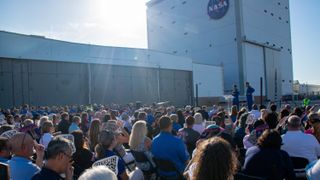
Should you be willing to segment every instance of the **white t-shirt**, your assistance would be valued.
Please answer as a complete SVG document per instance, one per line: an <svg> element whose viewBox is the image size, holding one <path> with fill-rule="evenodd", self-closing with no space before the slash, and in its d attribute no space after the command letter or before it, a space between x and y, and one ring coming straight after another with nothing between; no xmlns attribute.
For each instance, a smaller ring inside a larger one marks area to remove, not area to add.
<svg viewBox="0 0 320 180"><path fill-rule="evenodd" d="M319 157L320 157L320 146L316 138L312 135L303 133L304 132L298 131L288 131L286 134L282 135L283 144L281 148L281 149L285 151L292 157L302 157L308 159L310 163L311 162L315 160Z"/></svg>
<svg viewBox="0 0 320 180"><path fill-rule="evenodd" d="M192 129L200 133L201 135L202 133L205 129L205 126L202 124L194 124Z"/></svg>
<svg viewBox="0 0 320 180"><path fill-rule="evenodd" d="M49 133L44 133L40 140L40 144L42 144L45 148L46 149L49 143L53 138L53 136Z"/></svg>
<svg viewBox="0 0 320 180"><path fill-rule="evenodd" d="M261 115L260 111L256 110L253 110L249 112L250 114L254 115L254 117L255 121L259 119Z"/></svg>

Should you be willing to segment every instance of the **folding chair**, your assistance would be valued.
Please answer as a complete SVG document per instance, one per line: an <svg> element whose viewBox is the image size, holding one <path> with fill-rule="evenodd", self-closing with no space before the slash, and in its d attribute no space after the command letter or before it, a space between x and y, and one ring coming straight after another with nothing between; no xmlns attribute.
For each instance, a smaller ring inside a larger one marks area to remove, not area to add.
<svg viewBox="0 0 320 180"><path fill-rule="evenodd" d="M8 165L4 163L0 163L0 179L3 180L10 180L10 176L9 165Z"/></svg>
<svg viewBox="0 0 320 180"><path fill-rule="evenodd" d="M307 179L306 176L306 174L305 169L308 164L309 164L309 160L305 158L299 157L290 157L294 167L294 171L297 179Z"/></svg>
<svg viewBox="0 0 320 180"><path fill-rule="evenodd" d="M150 178L152 175L157 173L156 170L156 168L144 152L142 152L131 150L131 152L133 156L135 159L136 165L143 173L145 177L145 179L150 179Z"/></svg>
<svg viewBox="0 0 320 180"><path fill-rule="evenodd" d="M154 161L157 167L158 173L159 176L161 180L168 180L175 179L182 180L184 179L183 176L178 170L175 166L174 163L168 160L161 159L155 158L154 157ZM159 172L166 172L170 173L174 172L178 175L174 176L166 176Z"/></svg>

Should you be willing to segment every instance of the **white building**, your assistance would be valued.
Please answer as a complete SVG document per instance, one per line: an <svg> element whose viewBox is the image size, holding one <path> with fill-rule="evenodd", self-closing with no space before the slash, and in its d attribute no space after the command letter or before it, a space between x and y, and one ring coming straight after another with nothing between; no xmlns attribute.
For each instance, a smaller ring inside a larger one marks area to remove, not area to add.
<svg viewBox="0 0 320 180"><path fill-rule="evenodd" d="M237 84L243 93L245 81L249 81L256 90L254 96L260 96L260 77L263 77L263 95L272 100L277 100L281 95L292 94L292 88L293 74L291 48L290 22L289 9L289 0L270 0L266 1L260 0L152 0L147 3L148 49L157 50L191 58L195 62L210 65L223 66L224 88L224 92L227 94L231 92L233 84ZM213 76L212 74L208 74L204 81L211 81Z"/></svg>
<svg viewBox="0 0 320 180"><path fill-rule="evenodd" d="M256 89L255 96L259 96L261 92L260 83L260 78L264 79L263 84L262 94L271 100L277 100L283 95L292 94L292 85L293 75L291 49L289 6L289 0L154 0L150 0L147 4L148 49L124 48L101 46L60 41L32 35L25 35L0 31L0 97L0 106L10 107L26 103L36 105L66 104L107 103L124 103L138 101L148 103L168 100L180 106L193 103L197 85L200 103L212 104L217 98L231 93L233 84L238 84L243 95L245 89L244 85L247 80Z"/></svg>

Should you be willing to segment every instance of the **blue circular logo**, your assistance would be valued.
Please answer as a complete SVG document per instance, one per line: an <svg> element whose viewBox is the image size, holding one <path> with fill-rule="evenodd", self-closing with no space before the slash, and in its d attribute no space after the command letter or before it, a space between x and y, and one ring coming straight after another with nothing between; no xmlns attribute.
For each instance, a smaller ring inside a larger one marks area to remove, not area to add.
<svg viewBox="0 0 320 180"><path fill-rule="evenodd" d="M223 17L227 12L229 7L229 0L209 0L208 6L207 7L207 11L210 18L215 19L219 19Z"/></svg>

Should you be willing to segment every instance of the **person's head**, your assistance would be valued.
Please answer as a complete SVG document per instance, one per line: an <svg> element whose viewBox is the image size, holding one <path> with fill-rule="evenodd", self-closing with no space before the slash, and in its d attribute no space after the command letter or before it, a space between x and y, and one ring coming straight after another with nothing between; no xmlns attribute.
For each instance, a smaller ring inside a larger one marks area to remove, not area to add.
<svg viewBox="0 0 320 180"><path fill-rule="evenodd" d="M234 104L231 108L231 115L235 115L234 116L238 114L237 106L235 105Z"/></svg>
<svg viewBox="0 0 320 180"><path fill-rule="evenodd" d="M80 130L76 130L71 133L74 137L74 144L77 150L83 149L84 148L85 136L84 136L82 131Z"/></svg>
<svg viewBox="0 0 320 180"><path fill-rule="evenodd" d="M214 137L204 141L200 144L193 160L191 160L195 163L197 163L193 175L192 179L217 179L222 179L226 180L231 178L236 171L237 165L237 159L233 152L231 147L229 143L223 139L218 137Z"/></svg>
<svg viewBox="0 0 320 180"><path fill-rule="evenodd" d="M86 112L82 112L81 114L81 118L83 121L88 119L88 113Z"/></svg>
<svg viewBox="0 0 320 180"><path fill-rule="evenodd" d="M49 121L49 117L47 116L43 116L40 118L39 125L41 128L43 124L43 123L47 121Z"/></svg>
<svg viewBox="0 0 320 180"><path fill-rule="evenodd" d="M257 144L260 148L267 148L280 149L282 144L282 139L280 135L276 130L268 129L266 129L258 139Z"/></svg>
<svg viewBox="0 0 320 180"><path fill-rule="evenodd" d="M161 131L171 132L172 130L172 124L171 119L167 116L162 116L159 120L159 126Z"/></svg>
<svg viewBox="0 0 320 180"><path fill-rule="evenodd" d="M242 128L246 128L246 122L249 115L249 113L246 113L242 114L239 120L240 120L239 127Z"/></svg>
<svg viewBox="0 0 320 180"><path fill-rule="evenodd" d="M253 104L252 107L253 110L258 110L258 108L257 104Z"/></svg>
<svg viewBox="0 0 320 180"><path fill-rule="evenodd" d="M272 112L276 112L277 108L277 105L276 104L272 104L270 105L270 109Z"/></svg>
<svg viewBox="0 0 320 180"><path fill-rule="evenodd" d="M98 159L101 159L105 157L105 150L113 150L113 149L117 144L116 136L115 135L112 131L108 130L104 130L100 132L98 138L98 143L95 148L96 155Z"/></svg>
<svg viewBox="0 0 320 180"><path fill-rule="evenodd" d="M47 133L52 133L54 131L54 127L52 122L50 121L46 121L42 123L41 130L42 134Z"/></svg>
<svg viewBox="0 0 320 180"><path fill-rule="evenodd" d="M303 115L303 110L299 107L295 107L293 111L294 114L300 117Z"/></svg>
<svg viewBox="0 0 320 180"><path fill-rule="evenodd" d="M61 120L65 120L69 121L69 114L67 112L63 112L61 115Z"/></svg>
<svg viewBox="0 0 320 180"><path fill-rule="evenodd" d="M270 129L273 129L277 127L278 121L278 117L276 113L272 112L270 113L268 113L265 119L265 121L268 125Z"/></svg>
<svg viewBox="0 0 320 180"><path fill-rule="evenodd" d="M195 120L193 116L188 116L185 121L185 122L187 126L188 127L192 128L193 124L194 126Z"/></svg>
<svg viewBox="0 0 320 180"><path fill-rule="evenodd" d="M269 112L267 109L263 109L259 111L261 112L260 116L260 120L261 118L264 122L265 121L267 116Z"/></svg>
<svg viewBox="0 0 320 180"><path fill-rule="evenodd" d="M173 123L178 123L178 115L176 114L172 114L171 113L170 118Z"/></svg>
<svg viewBox="0 0 320 180"><path fill-rule="evenodd" d="M234 89L237 89L237 85L235 83L233 86Z"/></svg>
<svg viewBox="0 0 320 180"><path fill-rule="evenodd" d="M262 104L262 105L259 106L259 110L262 111L260 110L266 109L266 106Z"/></svg>
<svg viewBox="0 0 320 180"><path fill-rule="evenodd" d="M320 116L316 113L312 113L308 115L308 121L311 125L315 124L320 123Z"/></svg>
<svg viewBox="0 0 320 180"><path fill-rule="evenodd" d="M17 133L11 138L10 139L10 143L12 154L23 157L28 158L29 158L33 155L34 151L34 141L31 135L28 134L30 133Z"/></svg>
<svg viewBox="0 0 320 180"><path fill-rule="evenodd" d="M79 116L75 116L73 117L72 118L72 122L78 125L81 123L81 118Z"/></svg>
<svg viewBox="0 0 320 180"><path fill-rule="evenodd" d="M145 138L147 134L147 130L146 121L140 120L133 125L129 140L129 144L130 148L134 149L138 148L139 144L143 143L142 142Z"/></svg>
<svg viewBox="0 0 320 180"><path fill-rule="evenodd" d="M296 131L300 130L301 126L301 120L299 116L295 115L291 116L290 116L288 120L287 127L288 127L288 131Z"/></svg>
<svg viewBox="0 0 320 180"><path fill-rule="evenodd" d="M9 149L11 149L9 145L9 141L8 138L4 137L0 137L0 157L5 158L9 158L11 153L11 150Z"/></svg>
<svg viewBox="0 0 320 180"><path fill-rule="evenodd" d="M202 124L203 122L203 118L201 113L196 113L194 114L195 124Z"/></svg>
<svg viewBox="0 0 320 180"><path fill-rule="evenodd" d="M69 164L72 162L72 146L70 141L64 138L60 137L54 137L49 143L46 150L46 156L48 168L51 169L60 174L66 172Z"/></svg>
<svg viewBox="0 0 320 180"><path fill-rule="evenodd" d="M284 108L288 110L290 114L291 110L291 105L290 104L286 104Z"/></svg>
<svg viewBox="0 0 320 180"><path fill-rule="evenodd" d="M290 111L287 109L285 108L281 110L280 113L280 119L284 118L285 117L290 115Z"/></svg>
<svg viewBox="0 0 320 180"><path fill-rule="evenodd" d="M144 112L139 112L138 116L138 120L146 120L147 116L148 115Z"/></svg>
<svg viewBox="0 0 320 180"><path fill-rule="evenodd" d="M249 82L246 82L246 87L249 87L250 86Z"/></svg>
<svg viewBox="0 0 320 180"><path fill-rule="evenodd" d="M12 125L14 122L13 114L12 116L11 114L7 116L6 119L7 123L10 125Z"/></svg>
<svg viewBox="0 0 320 180"><path fill-rule="evenodd" d="M23 126L30 126L30 125L34 124L33 120L29 119L25 119L23 122Z"/></svg>
<svg viewBox="0 0 320 180"><path fill-rule="evenodd" d="M79 180L106 180L104 179L113 180L117 180L117 178L116 174L112 171L106 166L96 166L86 170L78 179Z"/></svg>

